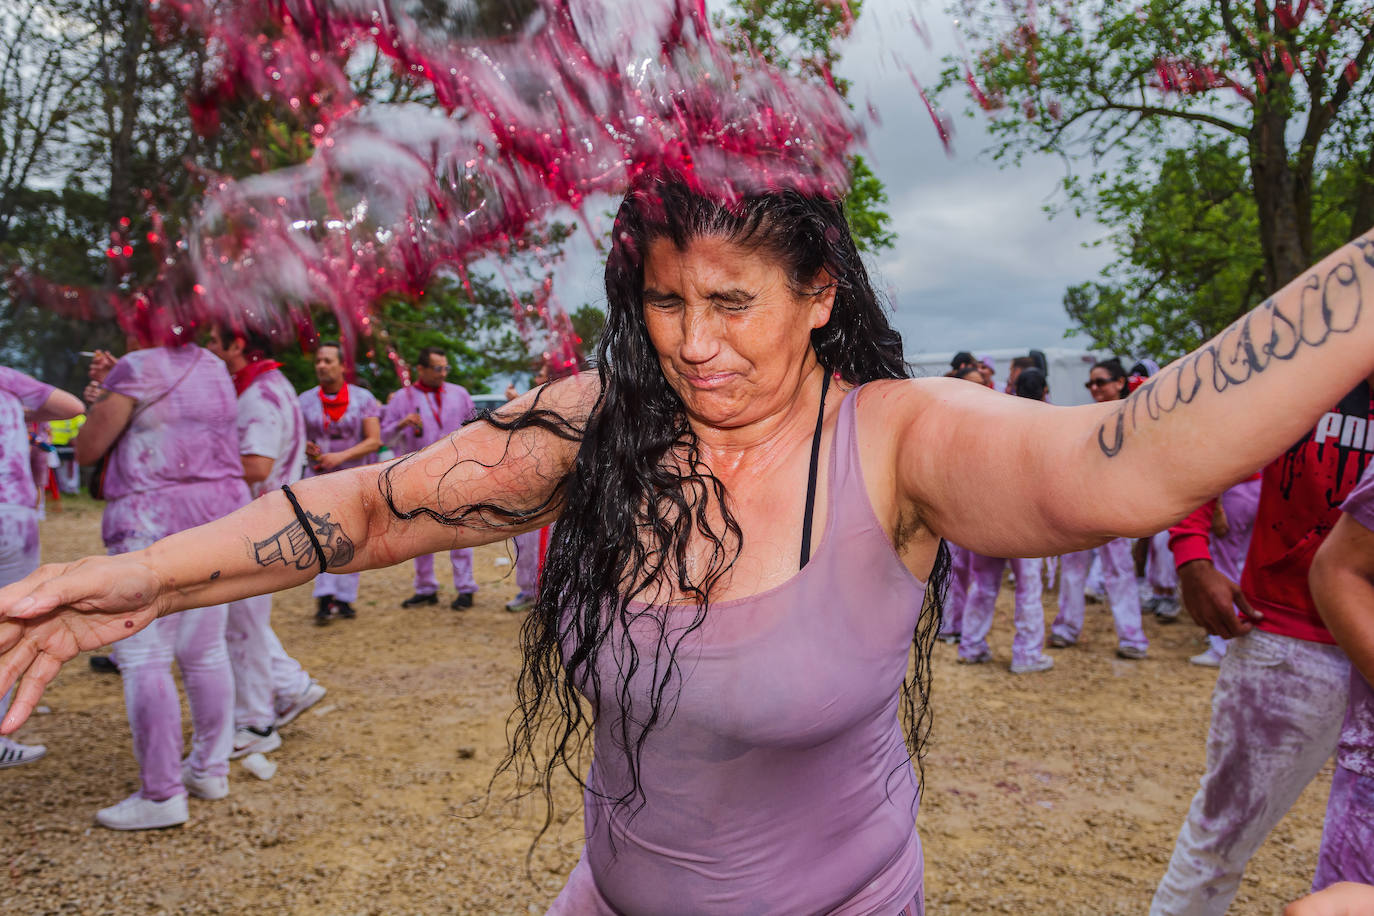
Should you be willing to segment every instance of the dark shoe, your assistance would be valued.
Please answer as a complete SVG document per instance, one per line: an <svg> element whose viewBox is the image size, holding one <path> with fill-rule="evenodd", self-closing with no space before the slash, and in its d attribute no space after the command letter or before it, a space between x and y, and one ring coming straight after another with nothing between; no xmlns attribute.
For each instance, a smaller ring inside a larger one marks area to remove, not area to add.
<svg viewBox="0 0 1374 916"><path fill-rule="evenodd" d="M336 614L343 619L354 619L356 616L356 611L349 602L335 601L333 604L333 609Z"/></svg>
<svg viewBox="0 0 1374 916"><path fill-rule="evenodd" d="M315 614L314 619L317 625L323 626L328 624L334 602L332 597L328 596L323 596L317 599L317 610Z"/></svg>
<svg viewBox="0 0 1374 916"><path fill-rule="evenodd" d="M1048 647L1058 649L1067 648L1075 645L1077 640L1071 640L1058 635L1051 635L1048 643Z"/></svg>
<svg viewBox="0 0 1374 916"><path fill-rule="evenodd" d="M119 674L119 668L112 658L108 656L101 656L98 655L90 657L89 662L91 670L100 673L106 673Z"/></svg>
<svg viewBox="0 0 1374 916"><path fill-rule="evenodd" d="M1116 650L1117 657L1128 660L1141 660L1147 658L1147 650L1142 648L1127 646L1119 646Z"/></svg>
<svg viewBox="0 0 1374 916"><path fill-rule="evenodd" d="M464 610L473 607L474 601L474 593L459 593L450 606L454 610Z"/></svg>
<svg viewBox="0 0 1374 916"><path fill-rule="evenodd" d="M426 605L438 605L438 600L437 593L430 593L426 594L416 593L401 602L401 608L407 608Z"/></svg>

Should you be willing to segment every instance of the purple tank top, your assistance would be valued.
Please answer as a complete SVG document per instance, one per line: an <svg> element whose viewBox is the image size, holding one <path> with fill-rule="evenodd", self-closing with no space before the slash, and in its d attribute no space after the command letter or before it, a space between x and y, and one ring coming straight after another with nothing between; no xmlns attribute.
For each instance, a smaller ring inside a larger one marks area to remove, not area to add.
<svg viewBox="0 0 1374 916"><path fill-rule="evenodd" d="M682 676L667 698L666 721L650 732L642 757L643 809L611 803L629 788L626 760L616 743L617 707L599 709L593 758L584 799L587 842L582 858L550 914L675 913L896 913L920 897L924 871L915 827L920 785L907 756L897 703L926 588L899 559L871 506L862 476L855 430L856 391L843 400L831 447L826 524L809 563L788 581L754 596L713 603L700 629L683 638L677 656ZM643 668L651 671L657 640L630 627ZM648 708L648 689L640 673L630 683L636 711ZM607 704L616 696L614 662L606 658L601 675ZM650 608L684 625L693 619L695 607Z"/></svg>

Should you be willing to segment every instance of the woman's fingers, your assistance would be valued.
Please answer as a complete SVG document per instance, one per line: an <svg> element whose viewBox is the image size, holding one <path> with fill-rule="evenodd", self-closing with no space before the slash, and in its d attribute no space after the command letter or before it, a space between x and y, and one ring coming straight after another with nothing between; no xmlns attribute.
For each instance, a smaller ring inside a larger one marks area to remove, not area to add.
<svg viewBox="0 0 1374 916"><path fill-rule="evenodd" d="M0 628L0 637L14 644L0 655L0 696L7 692L29 666L38 654L37 646L31 641L12 639L4 634L3 628Z"/></svg>
<svg viewBox="0 0 1374 916"><path fill-rule="evenodd" d="M8 735L20 727L36 707L46 686L54 679L63 662L40 651L36 656L25 673L16 690L10 709L0 723L0 735Z"/></svg>

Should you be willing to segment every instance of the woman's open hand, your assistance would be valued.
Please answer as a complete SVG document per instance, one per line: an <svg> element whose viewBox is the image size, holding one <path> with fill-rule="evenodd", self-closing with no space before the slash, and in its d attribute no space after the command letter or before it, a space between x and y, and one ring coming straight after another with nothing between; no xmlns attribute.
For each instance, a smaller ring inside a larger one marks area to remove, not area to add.
<svg viewBox="0 0 1374 916"><path fill-rule="evenodd" d="M45 565L21 581L0 589L0 694L19 681L11 708L0 725L0 734L13 733L31 713L47 684L52 681L63 664L82 652L113 643L143 629L157 617L161 582L149 568L128 556L88 558L71 563Z"/></svg>

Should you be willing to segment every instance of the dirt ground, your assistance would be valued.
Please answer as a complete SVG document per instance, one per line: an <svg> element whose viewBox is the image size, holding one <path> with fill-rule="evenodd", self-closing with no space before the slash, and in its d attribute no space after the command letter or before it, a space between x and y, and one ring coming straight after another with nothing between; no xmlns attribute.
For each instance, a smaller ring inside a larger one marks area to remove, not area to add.
<svg viewBox="0 0 1374 916"><path fill-rule="evenodd" d="M480 594L469 612L440 607L402 611L397 603L411 592L408 568L364 573L358 620L315 628L308 586L279 596L274 619L283 643L330 690L325 700L285 730L275 778L262 782L234 763L228 800L191 802L191 821L179 829L121 835L92 826L94 811L131 793L138 783L117 676L92 672L83 658L69 665L45 698L51 712L35 717L19 737L48 745L48 756L36 764L0 771L0 910L19 913L300 913L305 914L542 913L576 859L581 843L580 799L570 781L558 795L559 821L534 852L529 879L524 862L543 802L511 800L512 782L497 782L485 811L477 812L503 748L520 620L502 609L514 592L505 547L478 551ZM1081 646L1057 653L1053 672L1010 676L1009 594L1004 590L993 635L994 665L957 666L952 646L936 646L935 724L919 827L925 844L930 913L1143 914L1202 770L1212 671L1186 664L1201 647L1201 632L1190 624L1145 625L1152 644L1146 662L1115 660L1110 616L1092 607ZM1331 771L1327 768L1253 859L1232 912L1273 913L1306 890L1314 867ZM61 561L100 550L97 505L76 499L43 523L44 561Z"/></svg>

